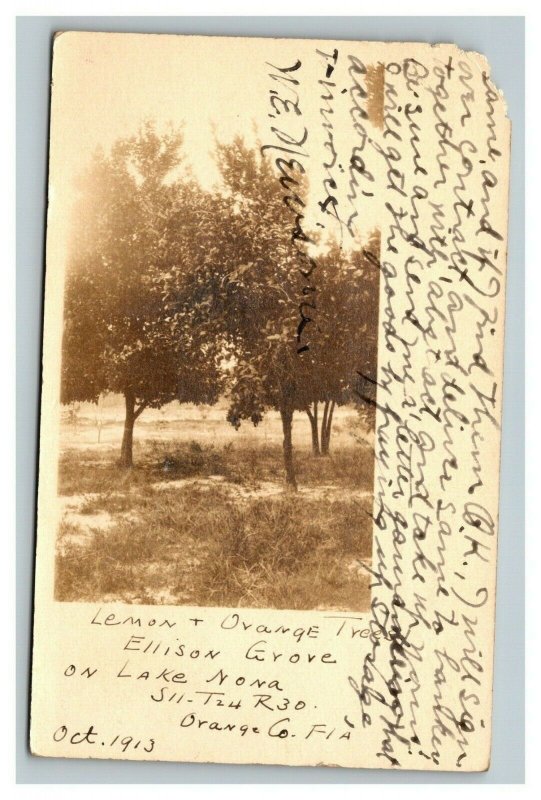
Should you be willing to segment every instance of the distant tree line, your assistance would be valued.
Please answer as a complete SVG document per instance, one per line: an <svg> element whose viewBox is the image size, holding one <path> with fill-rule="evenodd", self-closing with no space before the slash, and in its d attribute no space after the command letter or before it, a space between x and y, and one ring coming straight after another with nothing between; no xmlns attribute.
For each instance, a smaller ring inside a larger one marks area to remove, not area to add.
<svg viewBox="0 0 541 800"><path fill-rule="evenodd" d="M102 392L118 392L125 397L125 421L119 464L132 467L134 423L146 408L159 408L172 400L210 405L226 392L230 402L228 421L237 428L247 419L257 426L268 408L277 409L282 420L285 480L292 489L297 487L293 457L292 424L294 412L306 413L311 424L313 455L328 455L335 407L359 398L359 379L371 387L376 375L380 241L376 230L360 248L347 252L332 240L318 256L313 277L316 314L309 351L297 353L299 251L291 241L291 214L284 201L284 192L269 160L238 138L215 148L221 183L214 191L205 191L183 167L181 131L159 132L149 122L134 136L118 140L108 153L98 151L81 180L71 233L65 291L61 402L97 401Z"/></svg>

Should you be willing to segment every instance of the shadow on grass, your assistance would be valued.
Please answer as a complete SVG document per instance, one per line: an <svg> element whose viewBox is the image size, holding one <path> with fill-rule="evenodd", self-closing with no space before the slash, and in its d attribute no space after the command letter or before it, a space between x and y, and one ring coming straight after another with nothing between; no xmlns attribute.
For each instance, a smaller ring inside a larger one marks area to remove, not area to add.
<svg viewBox="0 0 541 800"><path fill-rule="evenodd" d="M136 466L130 470L119 470L117 463L118 453L110 451L105 452L69 450L61 456L59 468L59 495L66 495L124 491L158 482L179 480L185 478L220 476L233 483L251 485L261 481L282 481L284 475L282 448L276 444L258 447L229 443L220 447L211 445L204 446L196 442L180 443L149 440L135 449ZM309 451L299 450L295 452L295 464L299 485L308 487L337 482L343 487L373 489L373 451L367 446L358 446L334 453L326 457L314 458Z"/></svg>
<svg viewBox="0 0 541 800"><path fill-rule="evenodd" d="M175 484L179 479L222 476L225 482L252 486L263 480L281 480L281 448L221 448L149 443L138 455L139 467L123 472L116 467L113 454L99 460L76 453L65 453L60 468L60 485L65 495L82 495L79 515L107 512L114 522L106 530L92 529L82 541L65 522L58 539L55 592L57 601L103 601L308 609L366 610L369 602L369 577L356 568L356 560L370 557L372 533L370 498L363 501L346 493L334 499L285 493L267 497L252 496L244 502L236 501L224 484ZM297 456L299 480L312 487L332 484L338 487L372 490L372 458L370 452L352 449L330 458L316 459L306 452Z"/></svg>

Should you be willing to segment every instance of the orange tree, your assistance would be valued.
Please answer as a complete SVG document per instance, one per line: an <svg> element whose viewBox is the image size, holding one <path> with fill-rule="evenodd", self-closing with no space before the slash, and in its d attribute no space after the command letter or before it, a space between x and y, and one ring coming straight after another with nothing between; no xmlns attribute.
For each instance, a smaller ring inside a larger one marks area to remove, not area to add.
<svg viewBox="0 0 541 800"><path fill-rule="evenodd" d="M335 240L331 241L326 251L318 256L318 377L314 384L313 399L306 409L312 431L312 451L316 456L329 454L333 418L335 407L347 403L364 403L357 392L361 382L367 392L372 390L377 372L377 335L379 292L379 231L373 231L363 245L348 251L343 250Z"/></svg>
<svg viewBox="0 0 541 800"><path fill-rule="evenodd" d="M208 335L200 305L203 301L196 275L199 260L198 229L208 218L212 201L195 183L181 176L182 134L174 131L159 135L149 122L134 136L116 141L109 154L98 152L80 182L66 275L61 402L84 401L97 402L100 392L121 392L125 401L125 420L119 463L126 468L133 465L133 433L135 421L146 408L157 408L177 398L182 402L213 403L221 392L221 352L218 340Z"/></svg>
<svg viewBox="0 0 541 800"><path fill-rule="evenodd" d="M323 402L325 410L322 431L324 447L328 449L334 404L345 402L358 373L371 320L368 313L369 293L365 287L367 268L356 257L343 255L337 245L332 246L327 254L314 260L317 265L311 276L310 300L314 306L309 349L298 352L299 305L306 297L306 283L300 272L307 264L292 239L294 220L290 205L284 201L285 192L269 159L237 138L232 143L218 146L217 157L223 183L220 217L220 244L214 260L215 316L222 326L233 353L229 391L231 402L227 419L237 428L246 419L257 425L269 407L279 410L283 432L283 452L286 483L292 490L297 488L292 439L292 423L295 410L313 415L318 403ZM297 189L306 191L306 184Z"/></svg>

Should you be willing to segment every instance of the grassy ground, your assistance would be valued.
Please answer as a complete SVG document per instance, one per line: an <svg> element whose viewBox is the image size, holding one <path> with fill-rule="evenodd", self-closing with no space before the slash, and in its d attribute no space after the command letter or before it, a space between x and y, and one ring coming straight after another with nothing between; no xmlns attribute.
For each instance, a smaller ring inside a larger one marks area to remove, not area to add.
<svg viewBox="0 0 541 800"><path fill-rule="evenodd" d="M273 444L262 448L228 443L214 446L190 442L167 442L146 440L135 451L137 467L124 472L115 467L116 451L70 450L61 457L58 490L65 508L57 545L56 599L63 600L239 606L302 609L326 608L359 610L367 607L369 600L368 577L356 562L371 555L371 526L372 454L369 447L353 447L326 458L314 459L308 450L297 452L296 463L300 491L296 495L282 490L282 448Z"/></svg>

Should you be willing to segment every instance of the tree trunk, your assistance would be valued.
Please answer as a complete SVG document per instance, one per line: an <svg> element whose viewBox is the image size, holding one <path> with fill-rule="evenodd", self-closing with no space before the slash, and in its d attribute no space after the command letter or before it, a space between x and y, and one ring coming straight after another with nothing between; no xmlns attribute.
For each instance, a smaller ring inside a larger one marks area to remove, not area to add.
<svg viewBox="0 0 541 800"><path fill-rule="evenodd" d="M312 454L317 457L321 455L319 439L318 416L318 404L315 400L311 409L309 406L306 410L311 426L312 440Z"/></svg>
<svg viewBox="0 0 541 800"><path fill-rule="evenodd" d="M332 424L332 421L334 410L336 404L334 400L332 401L326 401L321 431L321 451L322 455L328 455L329 453Z"/></svg>
<svg viewBox="0 0 541 800"><path fill-rule="evenodd" d="M327 423L329 408L330 401L326 400L324 404L324 410L323 417L321 425L321 433L320 437L321 447L321 455L328 455L328 449L326 449L326 439Z"/></svg>
<svg viewBox="0 0 541 800"><path fill-rule="evenodd" d="M124 394L126 411L120 459L119 463L122 468L133 468L133 430L136 417L135 404L135 395L131 390L127 390Z"/></svg>
<svg viewBox="0 0 541 800"><path fill-rule="evenodd" d="M294 468L293 457L292 434L292 428L293 410L288 407L281 407L280 412L284 436L283 443L284 462L286 477L286 485L293 491L297 491L297 485Z"/></svg>

